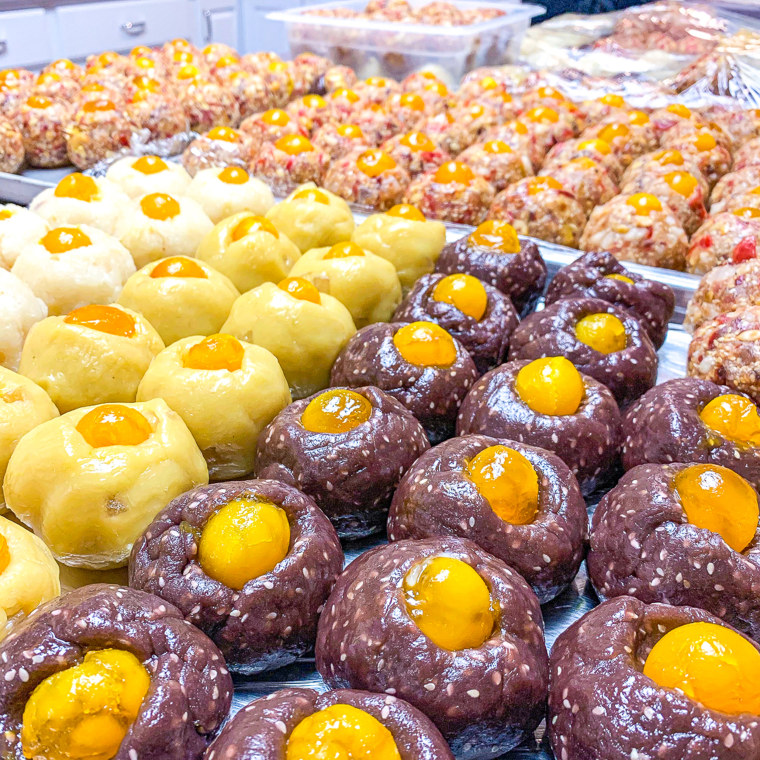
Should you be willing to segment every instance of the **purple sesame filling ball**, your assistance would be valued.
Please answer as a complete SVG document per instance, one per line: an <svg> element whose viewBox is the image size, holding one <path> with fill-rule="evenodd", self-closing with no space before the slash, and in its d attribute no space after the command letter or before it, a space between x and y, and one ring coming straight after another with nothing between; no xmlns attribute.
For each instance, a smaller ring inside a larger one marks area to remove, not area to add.
<svg viewBox="0 0 760 760"><path fill-rule="evenodd" d="M444 328L467 349L481 374L498 365L505 359L509 343L509 338L519 321L511 300L502 292L470 275L460 273L449 275L439 273L422 276L395 311L393 321L399 322L432 321Z"/></svg>
<svg viewBox="0 0 760 760"><path fill-rule="evenodd" d="M647 603L657 602L698 607L709 611L756 640L760 638L760 558L757 493L745 479L725 467L699 464L648 464L633 468L600 502L593 517L590 552L588 558L589 576L602 598L630 594Z"/></svg>
<svg viewBox="0 0 760 760"><path fill-rule="evenodd" d="M638 398L656 383L658 359L655 349L641 322L629 312L600 299L588 298L560 299L542 311L530 315L518 326L511 338L509 356L510 360L530 359L563 356L571 361L580 372L597 380L609 388L620 406L624 406Z"/></svg>
<svg viewBox="0 0 760 760"><path fill-rule="evenodd" d="M545 299L548 305L562 298L571 297L585 297L601 299L629 311L642 322L656 349L662 346L675 305L675 297L671 288L662 283L647 279L626 269L608 252L588 252L559 270L547 288Z"/></svg>
<svg viewBox="0 0 760 760"><path fill-rule="evenodd" d="M351 563L338 580L320 620L316 650L317 669L331 688L364 689L402 698L430 717L447 740L455 756L463 760L497 756L515 746L532 733L544 715L548 673L541 612L537 597L518 573L470 541L454 537L401 541L372 549Z"/></svg>
<svg viewBox="0 0 760 760"><path fill-rule="evenodd" d="M687 462L720 465L731 469L749 481L755 489L760 488L760 420L757 407L748 397L727 387L697 378L676 378L656 386L629 408L623 419L622 463L625 471L645 463L658 463Z"/></svg>
<svg viewBox="0 0 760 760"><path fill-rule="evenodd" d="M287 665L314 646L317 618L343 563L342 549L331 523L308 496L281 482L269 480L250 480L215 484L196 488L173 500L156 518L133 548L129 569L130 585L156 594L179 608L188 621L210 635L222 651L232 671L255 673Z"/></svg>
<svg viewBox="0 0 760 760"><path fill-rule="evenodd" d="M379 389L370 386L356 389L332 388L296 402L285 408L260 435L257 453L257 476L289 483L311 497L330 519L341 537L354 538L375 532L383 527L394 491L404 473L429 446L425 431L413 415L401 404Z"/></svg>
<svg viewBox="0 0 760 760"><path fill-rule="evenodd" d="M230 709L233 685L220 651L206 635L186 622L179 610L153 595L116 585L96 584L74 590L39 607L0 644L1 669L0 688L0 754L10 760L50 757L53 752L67 753L67 744L75 754L81 747L71 735L81 728L84 745L95 756L99 742L114 760L145 758L168 760L199 760ZM98 716L87 715L88 695L94 703L118 701L122 714L134 709L136 714L127 716L124 739L112 748L115 718L105 731L93 731L90 721ZM136 695L144 693L139 707L134 703ZM27 747L29 737L38 740Z"/></svg>
<svg viewBox="0 0 760 760"><path fill-rule="evenodd" d="M590 493L617 472L619 467L619 450L622 439L620 410L610 390L600 382L582 374L563 356L542 359L514 361L501 365L476 382L461 405L457 423L457 435L477 433L521 442L553 452L569 467L584 493Z"/></svg>
<svg viewBox="0 0 760 760"><path fill-rule="evenodd" d="M462 344L436 323L420 321L406 324L396 322L370 325L355 333L338 356L331 371L331 386L361 387L371 385L379 388L405 406L422 425L431 443L435 444L453 435L459 405L478 375L474 362Z"/></svg>
<svg viewBox="0 0 760 760"><path fill-rule="evenodd" d="M480 225L473 233L445 246L437 261L436 272L446 274L464 273L469 274L496 288L509 297L520 314L525 314L531 309L542 292L546 281L547 269L536 244L527 240L519 240L514 229L506 223L489 220Z"/></svg>
<svg viewBox="0 0 760 760"><path fill-rule="evenodd" d="M547 451L508 440L500 440L482 435L468 435L446 441L422 455L403 478L392 502L388 524L390 541L441 536L458 536L469 539L519 572L528 582L542 603L552 600L575 576L583 558L587 529L586 506L574 476L560 459ZM484 472L500 474L484 480L481 476Z"/></svg>
<svg viewBox="0 0 760 760"><path fill-rule="evenodd" d="M670 651L666 637L691 637L702 632L738 643L745 658L755 659L754 645L709 613L695 608L646 603L631 597L621 597L606 602L590 611L559 636L552 650L550 665L551 678L547 724L554 756L560 760L753 760L760 755L760 717L751 713L732 714L709 708L679 690L661 685L643 672L654 647L661 645ZM704 675L720 655L711 657L709 648L704 660L695 662L697 672L702 665L702 691L710 691ZM696 647L673 652L671 663L678 659L688 669L692 655L701 651ZM731 673L741 674L738 664L727 662ZM653 668L655 675L663 669Z"/></svg>
<svg viewBox="0 0 760 760"><path fill-rule="evenodd" d="M296 748L305 751L327 751L331 756L345 756L345 746L359 744L369 757L378 749L388 752L388 731L401 760L453 760L453 756L446 742L430 719L406 702L394 696L355 690L336 690L320 694L310 689L286 688L256 700L243 709L228 723L208 750L204 760L284 760L291 740Z"/></svg>

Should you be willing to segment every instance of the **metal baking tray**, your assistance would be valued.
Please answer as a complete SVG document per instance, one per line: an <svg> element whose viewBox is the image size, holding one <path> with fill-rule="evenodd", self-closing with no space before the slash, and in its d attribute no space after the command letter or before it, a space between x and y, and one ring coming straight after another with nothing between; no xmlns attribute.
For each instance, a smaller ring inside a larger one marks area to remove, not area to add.
<svg viewBox="0 0 760 760"><path fill-rule="evenodd" d="M645 277L668 284L676 294L676 309L664 343L659 352L658 383L685 375L687 353L690 337L682 327L685 309L701 278L694 275L624 262L625 266ZM300 658L297 662L285 668L251 677L236 677L232 709L233 714L255 699L285 687L304 687L324 691L326 687L316 670L313 656ZM588 579L585 561L572 584L557 598L543 606L546 645L549 650L562 631L599 603ZM0 199L25 204L44 189L55 185L71 169L28 171L21 175L0 174ZM503 756L503 760L553 760L543 722L535 732L533 739ZM549 279L562 267L581 255L578 250L535 240L547 264ZM376 536L353 542L343 542L347 564L364 552L385 542L385 537ZM62 568L62 583L69 587L106 579L87 573L77 573L68 568ZM469 233L474 228L463 225L447 224L447 240L451 242ZM598 492L586 498L590 516L604 492ZM123 571L115 571L107 581L125 583ZM369 215L367 211L355 209L354 215L358 224ZM541 300L537 308L544 306Z"/></svg>

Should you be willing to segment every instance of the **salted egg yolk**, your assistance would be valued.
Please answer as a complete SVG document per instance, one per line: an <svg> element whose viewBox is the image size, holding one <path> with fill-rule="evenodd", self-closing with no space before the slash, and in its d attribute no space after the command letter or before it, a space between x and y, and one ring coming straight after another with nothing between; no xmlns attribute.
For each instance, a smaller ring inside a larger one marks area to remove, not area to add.
<svg viewBox="0 0 760 760"><path fill-rule="evenodd" d="M497 154L514 153L513 149L505 142L501 140L492 140L486 142L483 146L484 152L491 154Z"/></svg>
<svg viewBox="0 0 760 760"><path fill-rule="evenodd" d="M658 198L653 195L646 193L637 193L632 195L626 200L626 204L634 209L637 215L648 216L654 211L662 211L662 205Z"/></svg>
<svg viewBox="0 0 760 760"><path fill-rule="evenodd" d="M230 588L240 590L250 581L272 570L287 554L290 541L290 526L285 511L270 501L243 496L224 505L212 515L203 527L198 545L198 559L201 567L208 576Z"/></svg>
<svg viewBox="0 0 760 760"><path fill-rule="evenodd" d="M493 633L498 615L498 606L492 599L488 586L475 569L461 560L452 557L440 556L425 559L413 565L404 577L403 588L407 611L410 617L424 635L440 648L453 651L480 647Z"/></svg>
<svg viewBox="0 0 760 760"><path fill-rule="evenodd" d="M220 181L226 184L242 185L249 181L250 176L246 170L240 167L234 166L227 166L221 170L217 176Z"/></svg>
<svg viewBox="0 0 760 760"><path fill-rule="evenodd" d="M674 171L664 175L663 179L674 191L682 196L687 198L694 193L698 186L698 181L694 176L687 172L679 171Z"/></svg>
<svg viewBox="0 0 760 760"><path fill-rule="evenodd" d="M405 219L410 221L425 222L426 218L422 212L413 205L401 203L403 204L397 204L392 207L385 213L388 216Z"/></svg>
<svg viewBox="0 0 760 760"><path fill-rule="evenodd" d="M76 172L65 177L59 182L54 191L55 197L71 198L87 202L91 202L99 198L100 192L97 184L93 178Z"/></svg>
<svg viewBox="0 0 760 760"><path fill-rule="evenodd" d="M611 153L612 149L610 145L606 140L599 138L589 139L578 144L578 150L582 151L585 150L591 150L603 155L608 155Z"/></svg>
<svg viewBox="0 0 760 760"><path fill-rule="evenodd" d="M338 760L400 760L401 757L391 732L373 716L358 708L344 704L335 704L304 718L292 731L287 743L285 760L324 760L328 758Z"/></svg>
<svg viewBox="0 0 760 760"><path fill-rule="evenodd" d="M389 154L382 150L378 149L370 149L362 153L357 160L357 167L366 175L370 177L376 177L386 171L391 170L396 167L396 162Z"/></svg>
<svg viewBox="0 0 760 760"><path fill-rule="evenodd" d="M162 278L166 277L207 279L208 276L202 267L194 260L190 258L181 256L167 258L157 263L150 273L150 278Z"/></svg>
<svg viewBox="0 0 760 760"><path fill-rule="evenodd" d="M617 108L622 108L626 105L625 101L623 97L617 94L609 93L605 95L598 98L597 101L602 104Z"/></svg>
<svg viewBox="0 0 760 760"><path fill-rule="evenodd" d="M666 107L667 111L683 118L691 118L691 110L686 106L682 104L672 104Z"/></svg>
<svg viewBox="0 0 760 760"><path fill-rule="evenodd" d="M467 274L457 273L445 277L436 284L432 294L433 300L450 304L464 314L478 321L482 318L486 311L488 304L488 296L482 283L476 278Z"/></svg>
<svg viewBox="0 0 760 760"><path fill-rule="evenodd" d="M536 195L541 193L548 189L557 190L561 191L563 188L562 184L554 178L549 176L542 176L540 177L529 178L527 186L529 195Z"/></svg>
<svg viewBox="0 0 760 760"><path fill-rule="evenodd" d="M280 109L270 109L262 114L261 119L265 124L272 126L287 126L290 122L290 118L284 110Z"/></svg>
<svg viewBox="0 0 760 760"><path fill-rule="evenodd" d="M336 259L341 259L353 257L364 257L365 254L362 248L355 243L350 241L334 244L324 255L323 260Z"/></svg>
<svg viewBox="0 0 760 760"><path fill-rule="evenodd" d="M414 151L420 151L430 152L435 150L435 145L429 137L424 132L418 131L413 131L406 134L400 139L400 143Z"/></svg>
<svg viewBox="0 0 760 760"><path fill-rule="evenodd" d="M122 337L133 337L136 332L136 323L134 317L127 312L113 306L103 305L87 305L73 310L64 317L63 321L68 324L83 326L101 332Z"/></svg>
<svg viewBox="0 0 760 760"><path fill-rule="evenodd" d="M630 123L639 126L646 124L650 121L649 116L644 112L640 110L632 110L627 114L627 118Z"/></svg>
<svg viewBox="0 0 760 760"><path fill-rule="evenodd" d="M496 515L506 522L521 525L533 522L538 512L539 481L535 468L523 454L509 447L499 444L484 449L469 461L466 466L466 473Z"/></svg>
<svg viewBox="0 0 760 760"><path fill-rule="evenodd" d="M251 215L242 219L233 229L231 235L233 241L238 241L247 236L255 232L260 232L267 233L279 239L279 233L273 224L267 218L255 215Z"/></svg>
<svg viewBox="0 0 760 760"><path fill-rule="evenodd" d="M294 298L305 301L311 302L317 304L321 304L320 294L316 287L306 279L298 277L290 277L284 279L278 283L278 288L286 292Z"/></svg>
<svg viewBox="0 0 760 760"><path fill-rule="evenodd" d="M709 709L731 715L760 714L760 652L746 639L736 632L722 625L705 622L696 622L679 626L666 633L652 648L644 665L643 674L651 679L660 687L679 690L689 698Z"/></svg>
<svg viewBox="0 0 760 760"><path fill-rule="evenodd" d="M187 350L183 359L183 366L190 369L207 370L224 370L232 372L240 369L244 358L244 349L240 342L233 336L226 334L215 334L207 337L192 346Z"/></svg>
<svg viewBox="0 0 760 760"><path fill-rule="evenodd" d="M709 530L720 535L731 548L741 553L752 541L756 532L759 514L757 494L745 479L728 468L709 464L696 464L683 469L675 478L674 487L689 522L695 526Z"/></svg>
<svg viewBox="0 0 760 760"><path fill-rule="evenodd" d="M24 757L44 757L48 760L110 760L116 755L127 732L137 716L150 685L150 676L141 662L130 652L117 649L105 649L88 652L81 663L58 672L44 679L33 691L26 704L23 715L21 735Z"/></svg>
<svg viewBox="0 0 760 760"><path fill-rule="evenodd" d="M398 103L400 107L405 108L419 112L424 111L425 106L424 101L417 93L403 93L398 98Z"/></svg>
<svg viewBox="0 0 760 760"><path fill-rule="evenodd" d="M756 218L760 218L760 208L746 206L733 210L732 214L744 219Z"/></svg>
<svg viewBox="0 0 760 760"><path fill-rule="evenodd" d="M663 166L672 165L682 166L684 163L684 158L682 153L677 150L665 150L657 152L653 156L653 160Z"/></svg>
<svg viewBox="0 0 760 760"><path fill-rule="evenodd" d="M556 110L545 106L538 106L524 113L522 117L536 123L557 123L559 119L559 115Z"/></svg>
<svg viewBox="0 0 760 760"><path fill-rule="evenodd" d="M144 215L151 219L159 221L166 221L180 215L180 205L177 200L168 194L159 192L150 194L143 197L140 201L140 206Z"/></svg>
<svg viewBox="0 0 760 760"><path fill-rule="evenodd" d="M53 103L49 98L43 96L35 95L31 95L26 101L26 105L31 108L43 110L52 107Z"/></svg>
<svg viewBox="0 0 760 760"><path fill-rule="evenodd" d="M585 388L581 375L574 365L565 357L549 357L534 360L520 369L515 380L515 389L521 399L534 411L540 414L555 416L572 415L576 413L585 395Z"/></svg>
<svg viewBox="0 0 760 760"><path fill-rule="evenodd" d="M760 446L760 418L756 405L748 398L735 394L724 394L713 399L700 411L700 418L708 428L718 433L725 438L736 443L754 446Z"/></svg>
<svg viewBox="0 0 760 760"><path fill-rule="evenodd" d="M606 125L599 133L599 138L608 143L610 143L617 138L622 137L624 138L630 136L630 129L627 125L617 122Z"/></svg>
<svg viewBox="0 0 760 760"><path fill-rule="evenodd" d="M460 183L458 184L468 185L475 179L475 175L472 169L464 163L456 161L448 161L439 166L433 176L434 181L441 184Z"/></svg>
<svg viewBox="0 0 760 760"><path fill-rule="evenodd" d="M153 175L168 170L168 167L164 160L157 156L153 155L146 155L135 160L132 164L132 169L146 175Z"/></svg>
<svg viewBox="0 0 760 760"><path fill-rule="evenodd" d="M217 126L207 132L206 137L212 140L234 143L240 142L241 138L240 133L236 130L229 127L221 126Z"/></svg>
<svg viewBox="0 0 760 760"><path fill-rule="evenodd" d="M65 253L83 247L89 246L93 243L87 234L77 227L58 227L48 232L40 239L40 243L49 253L54 254Z"/></svg>
<svg viewBox="0 0 760 760"><path fill-rule="evenodd" d="M468 240L471 244L491 248L504 253L515 254L520 252L520 242L516 230L508 223L496 220L487 220L478 226L470 235Z"/></svg>
<svg viewBox="0 0 760 760"><path fill-rule="evenodd" d="M345 88L337 88L331 95L331 99L335 100L342 99L346 100L351 103L355 103L360 100L359 96L355 91Z"/></svg>
<svg viewBox="0 0 760 760"><path fill-rule="evenodd" d="M139 445L148 439L152 433L151 425L143 414L134 408L119 404L103 404L95 407L82 417L76 425L76 429L91 447L98 448L113 446L124 446Z"/></svg>
<svg viewBox="0 0 760 760"><path fill-rule="evenodd" d="M88 100L82 105L82 110L87 113L99 113L115 111L116 110L116 106L114 102L110 100L101 98L101 99Z"/></svg>
<svg viewBox="0 0 760 760"><path fill-rule="evenodd" d="M310 141L304 136L296 134L291 134L279 138L275 143L275 147L289 155L298 155L304 153L313 151L314 147Z"/></svg>
<svg viewBox="0 0 760 760"><path fill-rule="evenodd" d="M11 209L5 208L0 210L0 221L3 221L9 219L13 216L13 212Z"/></svg>
<svg viewBox="0 0 760 760"><path fill-rule="evenodd" d="M397 330L393 337L393 342L399 353L405 361L416 366L427 367L433 366L448 367L455 362L457 354L454 342L449 333L437 324L428 322L418 321L406 325Z"/></svg>
<svg viewBox="0 0 760 760"><path fill-rule="evenodd" d="M320 203L325 205L329 205L329 198L325 192L316 188L307 188L309 187L297 190L290 200L303 200Z"/></svg>
<svg viewBox="0 0 760 760"><path fill-rule="evenodd" d="M700 133L694 138L693 143L696 149L701 152L711 150L716 147L717 143L713 135L712 134L705 132Z"/></svg>
<svg viewBox="0 0 760 760"><path fill-rule="evenodd" d="M349 432L369 419L372 411L372 405L364 396L352 390L344 389L332 389L322 393L310 401L301 416L301 423L306 430L316 433L337 434Z"/></svg>
<svg viewBox="0 0 760 760"><path fill-rule="evenodd" d="M607 354L623 350L628 342L624 324L618 317L607 313L597 313L588 315L579 320L575 327L575 334L578 340L600 353Z"/></svg>
<svg viewBox="0 0 760 760"><path fill-rule="evenodd" d="M347 124L337 126L337 132L339 136L352 139L359 139L364 136L360 126L353 124Z"/></svg>

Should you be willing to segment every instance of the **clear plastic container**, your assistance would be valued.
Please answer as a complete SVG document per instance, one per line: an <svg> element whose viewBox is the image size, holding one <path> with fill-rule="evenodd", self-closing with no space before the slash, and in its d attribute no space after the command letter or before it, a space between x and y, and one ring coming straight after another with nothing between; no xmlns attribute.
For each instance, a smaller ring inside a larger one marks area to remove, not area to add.
<svg viewBox="0 0 760 760"><path fill-rule="evenodd" d="M312 15L310 11L341 9L363 11L368 0L343 0L270 13L266 18L284 22L292 56L308 51L327 57L336 63L352 67L360 78L381 75L399 79L418 70L431 70L451 87L456 87L464 74L474 68L512 62L517 55L524 34L532 19L546 11L541 5L465 0L453 0L452 5L462 10L496 8L505 14L481 23L462 26L446 26ZM424 6L430 0L409 0L412 7Z"/></svg>

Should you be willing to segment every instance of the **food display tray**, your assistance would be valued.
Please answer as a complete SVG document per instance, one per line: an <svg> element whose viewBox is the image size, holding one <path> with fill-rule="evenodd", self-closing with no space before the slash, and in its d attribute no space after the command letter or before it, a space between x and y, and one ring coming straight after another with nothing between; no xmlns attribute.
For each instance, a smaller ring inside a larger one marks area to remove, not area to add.
<svg viewBox="0 0 760 760"><path fill-rule="evenodd" d="M676 307L665 341L659 352L658 383L685 375L687 353L690 337L682 326L686 306L694 293L700 278L694 275L625 262L625 266L643 276L669 285L675 293ZM291 666L257 676L236 678L232 715L253 700L282 688L301 687L324 691L326 687L316 670L313 656L301 658ZM599 602L588 580L585 561L573 582L562 594L542 607L547 648L551 648L558 635ZM30 171L20 175L0 174L0 199L25 205L44 188L54 186L71 169ZM553 760L543 722L536 731L532 740L502 756L503 760ZM535 240L547 265L549 281L557 271L580 255L578 250ZM377 536L357 541L343 542L346 565L367 550L386 542L384 537ZM447 241L451 242L472 231L472 227L447 223ZM586 498L590 517L604 492L600 491ZM369 215L367 211L355 209L354 215L358 224ZM537 308L544 306L541 300Z"/></svg>

